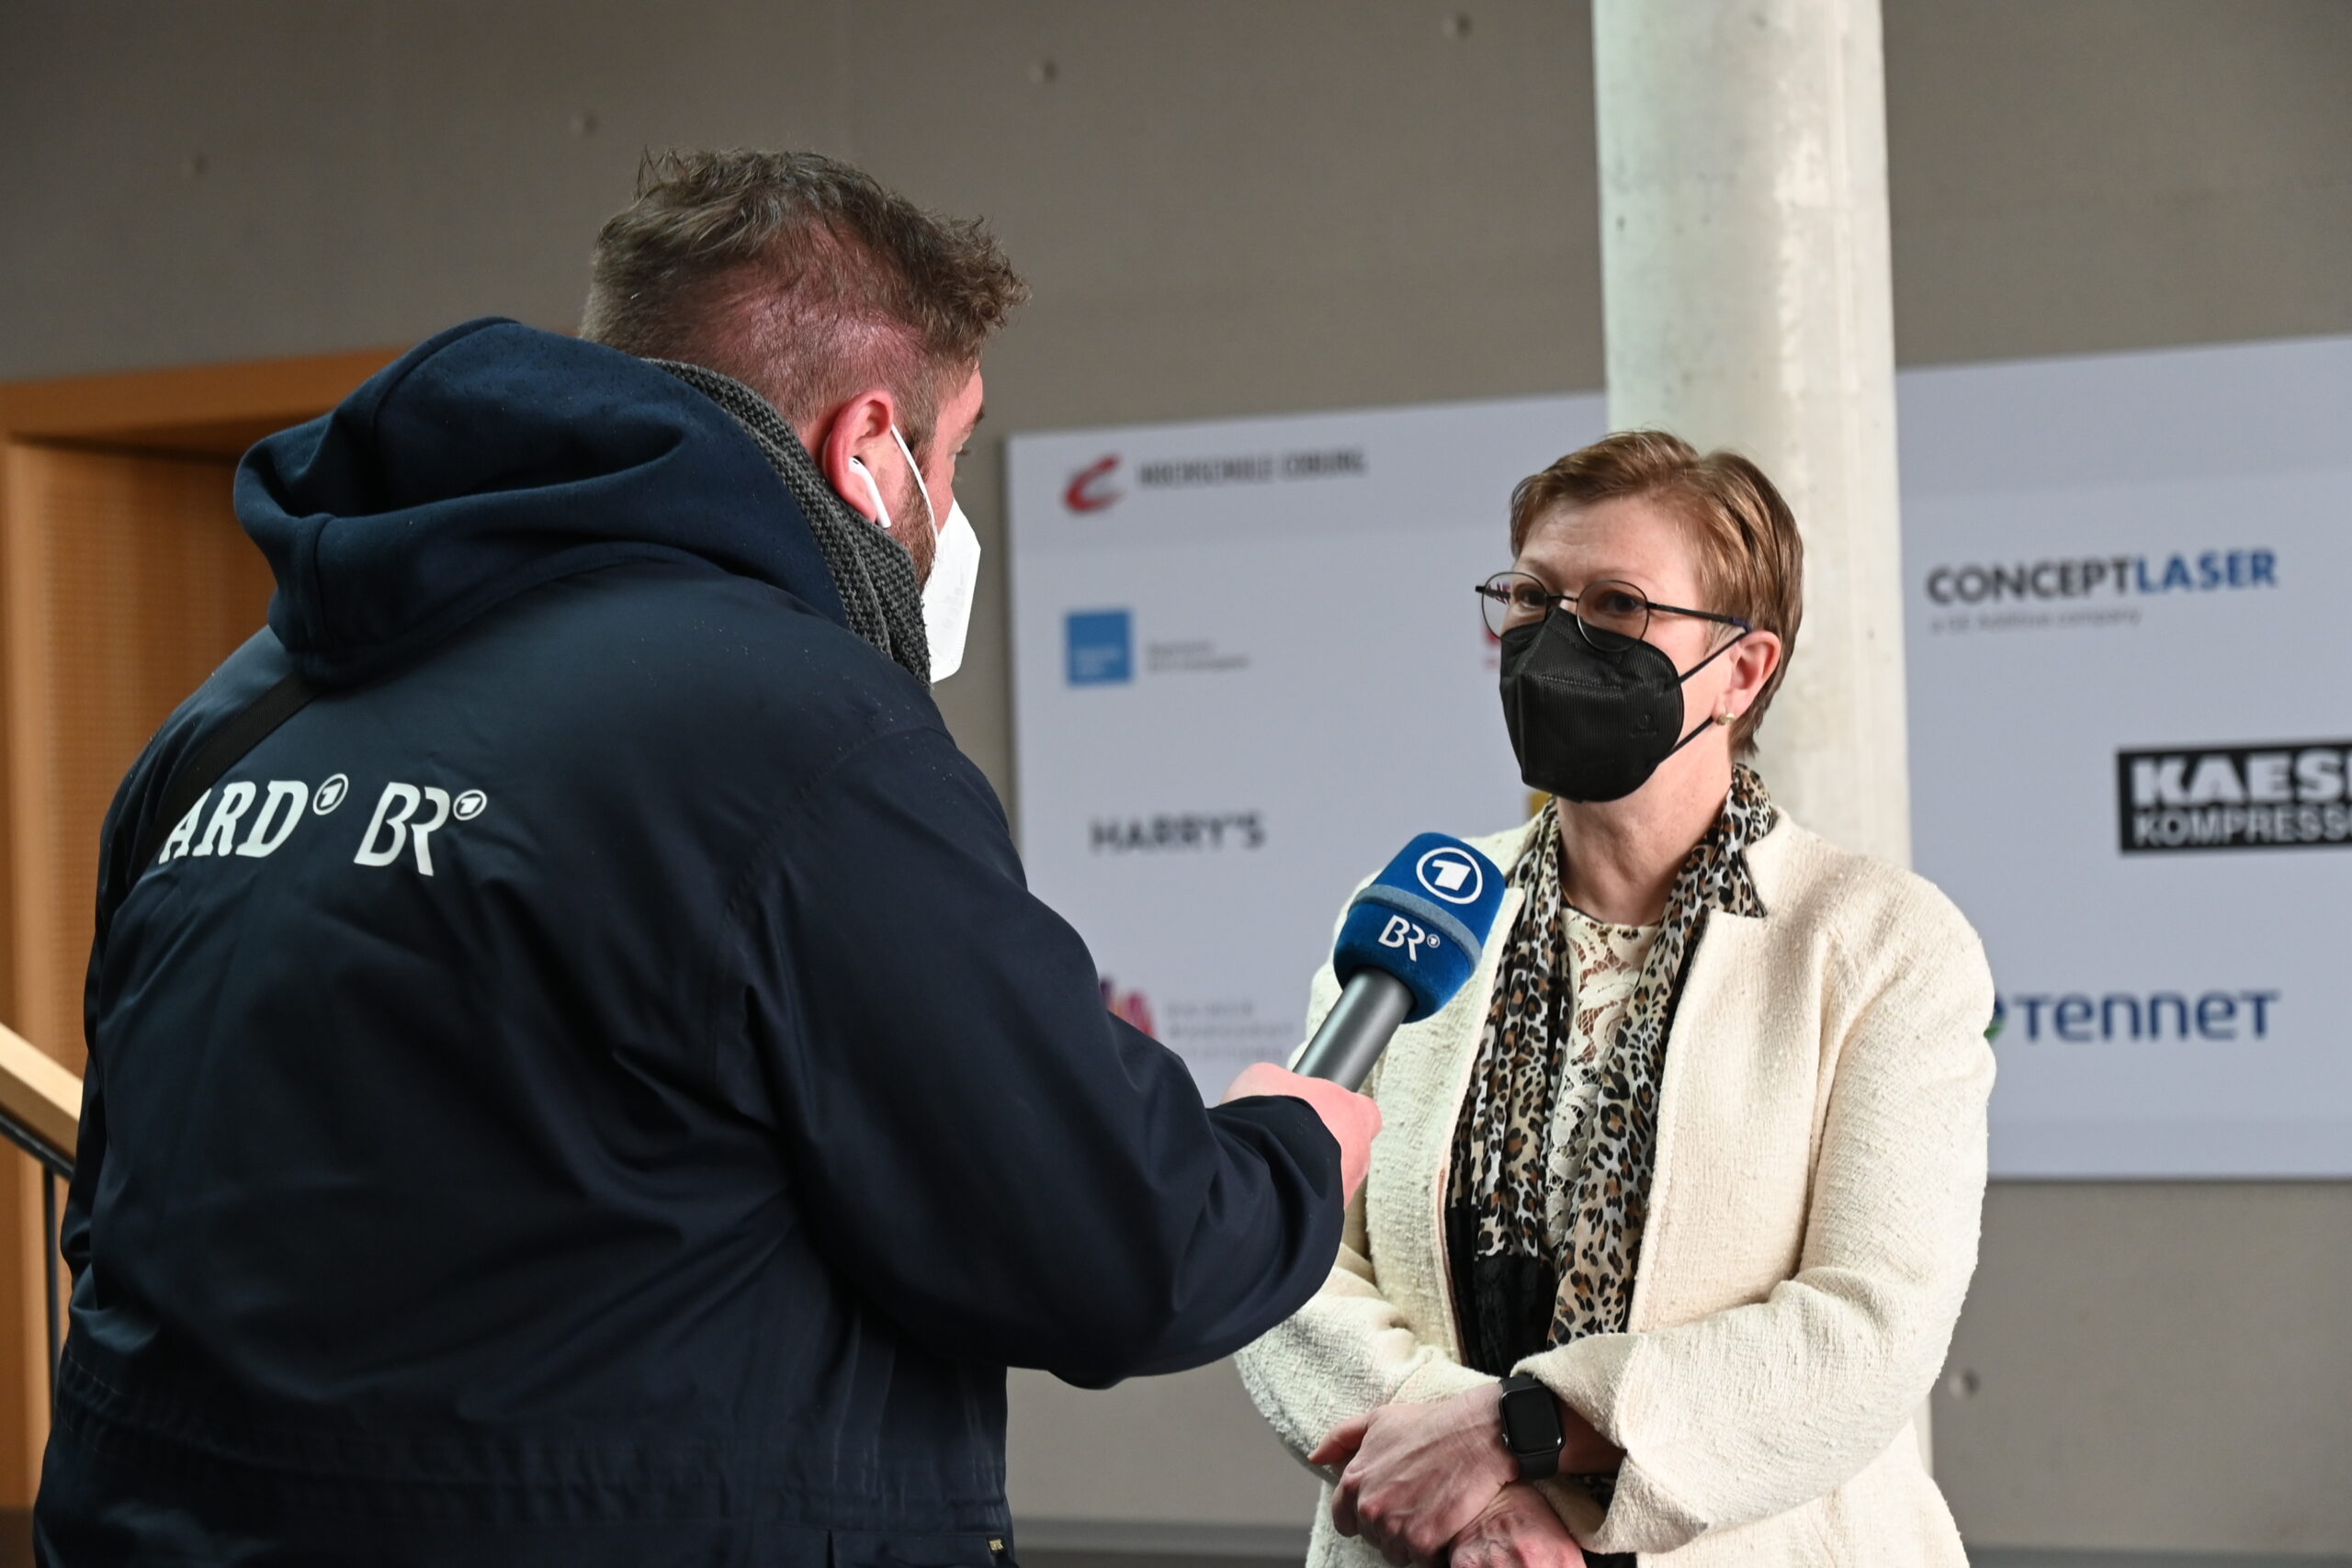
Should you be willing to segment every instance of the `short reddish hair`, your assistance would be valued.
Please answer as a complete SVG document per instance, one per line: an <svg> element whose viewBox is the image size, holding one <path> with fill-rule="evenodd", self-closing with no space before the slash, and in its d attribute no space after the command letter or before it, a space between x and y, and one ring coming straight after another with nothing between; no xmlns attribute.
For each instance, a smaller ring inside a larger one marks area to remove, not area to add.
<svg viewBox="0 0 2352 1568"><path fill-rule="evenodd" d="M1622 497L1655 498L1684 521L1698 554L1700 581L1709 603L1693 607L1736 616L1778 635L1782 644L1781 662L1753 704L1731 727L1735 754L1753 754L1757 729L1789 666L1803 615L1803 544L1792 513L1779 491L1755 463L1724 449L1702 455L1682 438L1660 430L1636 430L1612 434L1555 462L1513 487L1510 516L1511 547L1516 557L1537 522L1557 509Z"/></svg>
<svg viewBox="0 0 2352 1568"><path fill-rule="evenodd" d="M869 384L888 387L899 399L903 433L918 452L928 449L938 406L975 369L984 345L1028 294L983 222L932 215L849 165L816 153L733 151L649 153L639 168L636 201L605 224L596 240L582 336L640 356L685 360L738 378L763 394L804 437L823 414Z"/></svg>

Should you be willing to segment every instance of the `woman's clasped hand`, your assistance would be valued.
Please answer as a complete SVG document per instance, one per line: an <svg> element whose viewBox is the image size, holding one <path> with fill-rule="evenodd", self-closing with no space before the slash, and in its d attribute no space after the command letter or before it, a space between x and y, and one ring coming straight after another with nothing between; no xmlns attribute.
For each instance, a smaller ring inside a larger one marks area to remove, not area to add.
<svg viewBox="0 0 2352 1568"><path fill-rule="evenodd" d="M1583 1551L1544 1497L1528 1483L1506 1485L1494 1501L1456 1537L1446 1560L1453 1568L1579 1568L1586 1561Z"/></svg>
<svg viewBox="0 0 2352 1568"><path fill-rule="evenodd" d="M1386 1405L1337 1426L1308 1458L1313 1464L1342 1469L1334 1490L1331 1518L1340 1534L1361 1538L1394 1564L1465 1568L1579 1568L1586 1559L1546 1498L1519 1478L1518 1463L1498 1441L1498 1388L1488 1385L1436 1404Z"/></svg>

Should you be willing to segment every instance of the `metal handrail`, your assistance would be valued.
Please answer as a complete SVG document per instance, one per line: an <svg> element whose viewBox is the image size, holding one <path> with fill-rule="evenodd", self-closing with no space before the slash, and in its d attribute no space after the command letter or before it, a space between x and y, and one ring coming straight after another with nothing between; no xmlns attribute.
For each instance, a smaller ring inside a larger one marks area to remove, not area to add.
<svg viewBox="0 0 2352 1568"><path fill-rule="evenodd" d="M0 1025L0 1134L42 1167L44 1232L44 1298L52 1394L63 1333L59 1298L59 1183L73 1180L83 1084L79 1077L5 1025Z"/></svg>

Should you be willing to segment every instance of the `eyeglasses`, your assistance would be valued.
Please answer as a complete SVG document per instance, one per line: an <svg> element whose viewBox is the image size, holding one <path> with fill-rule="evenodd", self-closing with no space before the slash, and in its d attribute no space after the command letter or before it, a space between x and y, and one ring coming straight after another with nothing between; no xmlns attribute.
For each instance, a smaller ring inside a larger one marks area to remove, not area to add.
<svg viewBox="0 0 2352 1568"><path fill-rule="evenodd" d="M1568 609L1586 640L1598 650L1616 652L1645 637L1654 614L1679 615L1736 627L1744 636L1755 629L1746 619L1654 603L1633 584L1605 579L1588 584L1579 594L1555 593L1538 579L1525 573L1507 571L1497 574L1476 587L1488 630L1498 637L1506 630L1546 618L1556 608Z"/></svg>

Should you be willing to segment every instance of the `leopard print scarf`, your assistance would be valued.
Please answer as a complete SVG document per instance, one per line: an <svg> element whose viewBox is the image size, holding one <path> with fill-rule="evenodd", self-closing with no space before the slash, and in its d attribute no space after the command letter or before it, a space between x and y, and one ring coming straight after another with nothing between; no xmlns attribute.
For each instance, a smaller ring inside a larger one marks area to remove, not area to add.
<svg viewBox="0 0 2352 1568"><path fill-rule="evenodd" d="M1547 807L1510 874L1527 897L1501 955L1496 992L1457 1129L1448 1197L1448 1235L1467 1364L1498 1373L1543 1348L1625 1328L1647 1212L1667 1043L1680 989L1710 910L1760 917L1765 909L1747 869L1746 851L1772 829L1778 814L1753 770L1739 764L1720 818L1683 863L1611 1043L1590 1063L1566 1060L1573 1014L1557 812ZM1582 1161L1561 1158L1562 1145L1584 1147Z"/></svg>

